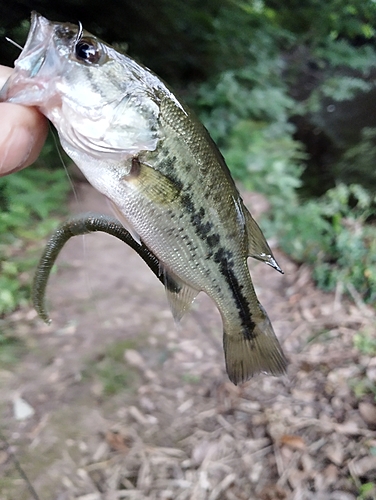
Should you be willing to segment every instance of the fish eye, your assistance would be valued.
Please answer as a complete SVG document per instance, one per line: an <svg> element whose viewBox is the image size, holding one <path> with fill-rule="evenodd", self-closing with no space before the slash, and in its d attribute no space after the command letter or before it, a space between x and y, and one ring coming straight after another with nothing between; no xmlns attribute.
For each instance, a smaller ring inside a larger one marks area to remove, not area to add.
<svg viewBox="0 0 376 500"><path fill-rule="evenodd" d="M82 38L75 44L75 54L78 60L83 61L87 63L92 64L98 63L101 57L101 52L99 47L97 43L92 39L86 38Z"/></svg>

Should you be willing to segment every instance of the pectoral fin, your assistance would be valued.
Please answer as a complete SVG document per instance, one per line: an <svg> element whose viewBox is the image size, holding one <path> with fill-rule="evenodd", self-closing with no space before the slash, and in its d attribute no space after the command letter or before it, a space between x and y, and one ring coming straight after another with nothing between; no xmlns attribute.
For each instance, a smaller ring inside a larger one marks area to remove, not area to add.
<svg viewBox="0 0 376 500"><path fill-rule="evenodd" d="M123 177L123 181L138 191L144 197L158 205L166 205L171 203L178 197L181 190L180 186L176 185L173 181L152 167L142 162L135 156L132 160L132 167L130 171L130 174Z"/></svg>
<svg viewBox="0 0 376 500"><path fill-rule="evenodd" d="M271 250L260 228L248 210L244 207L243 207L246 229L248 238L249 252L249 256L256 259L266 263L267 264L283 274L282 270L275 259Z"/></svg>

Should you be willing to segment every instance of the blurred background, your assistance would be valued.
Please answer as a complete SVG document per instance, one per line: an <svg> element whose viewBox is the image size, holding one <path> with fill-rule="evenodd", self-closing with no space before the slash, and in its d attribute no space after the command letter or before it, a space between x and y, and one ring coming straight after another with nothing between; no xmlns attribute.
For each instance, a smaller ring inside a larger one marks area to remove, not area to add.
<svg viewBox="0 0 376 500"><path fill-rule="evenodd" d="M34 0L0 2L0 64L12 66L20 51L5 40L5 35L23 46L29 27L30 10L36 10L51 20L81 22L86 29L152 69L197 113L218 145L244 197L272 245L286 274L280 277L261 264L251 270L256 287L289 358L289 379L259 376L242 387L232 386L224 373L220 319L210 302L201 297L179 331L173 324L161 286L122 245L99 235L86 240L84 253L80 242L68 247L50 288L55 317L51 330L40 323L30 305L30 283L46 239L74 207L73 185L84 210L106 206L70 165L51 133L36 165L0 180L0 425L41 498L107 500L115 498L193 500L375 500L376 496L376 173L376 6L375 0L158 0ZM35 499L11 457L9 444L0 442L0 499ZM62 163L67 165L72 185Z"/></svg>
<svg viewBox="0 0 376 500"><path fill-rule="evenodd" d="M5 35L23 45L28 30L30 12L33 8L52 20L81 21L88 30L126 51L165 79L198 114L219 146L235 178L247 188L267 195L271 209L263 225L268 235L277 237L282 249L298 262L310 263L317 285L331 291L338 281L351 284L366 301L376 301L376 235L374 225L376 181L376 87L375 4L373 0L287 1L206 0L183 2L176 0L116 0L105 6L97 0L33 1L26 0L0 4L1 63L11 66L19 51L4 40ZM25 212L38 219L38 232L42 230L47 214L61 206L69 187L54 145L50 139L36 168L0 180L1 206L0 224L1 240L0 255L7 255L6 245L21 232ZM24 296L12 278L25 264L6 261L0 277L0 314L12 310ZM42 186L46 167L53 182L40 198L33 185ZM12 196L21 189L25 196Z"/></svg>

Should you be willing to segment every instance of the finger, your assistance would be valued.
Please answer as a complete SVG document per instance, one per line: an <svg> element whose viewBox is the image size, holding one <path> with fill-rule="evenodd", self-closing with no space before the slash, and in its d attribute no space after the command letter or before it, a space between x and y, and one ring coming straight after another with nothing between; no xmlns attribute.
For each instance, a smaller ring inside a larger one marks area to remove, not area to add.
<svg viewBox="0 0 376 500"><path fill-rule="evenodd" d="M0 176L14 172L29 165L35 161L39 155L46 138L48 128L47 121L43 115L35 108L22 106L9 103L0 103ZM4 84L7 78L11 73L12 69L0 66L0 87Z"/></svg>
<svg viewBox="0 0 376 500"><path fill-rule="evenodd" d="M10 75L12 73L13 69L8 67L2 66L0 66L0 88L3 86Z"/></svg>

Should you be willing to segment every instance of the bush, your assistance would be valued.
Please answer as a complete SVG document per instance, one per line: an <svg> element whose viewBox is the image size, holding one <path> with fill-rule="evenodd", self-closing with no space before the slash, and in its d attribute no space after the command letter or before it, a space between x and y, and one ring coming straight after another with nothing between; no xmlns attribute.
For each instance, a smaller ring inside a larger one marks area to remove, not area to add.
<svg viewBox="0 0 376 500"><path fill-rule="evenodd" d="M277 235L282 249L298 262L306 262L312 265L314 277L319 286L326 290L333 290L340 282L345 290L354 289L368 302L376 302L376 229L370 220L376 204L376 197L358 184L347 185L340 183L320 198L302 201L299 196L306 155L301 144L293 139L294 128L289 119L297 109L296 102L289 96L282 77L284 65L277 52L260 52L253 65L236 70L227 71L199 88L197 102L200 115L221 149L234 176L248 188L266 195L272 207L269 215L262 225L268 234ZM350 149L343 157L342 171L348 165L368 166L374 155L375 134L373 129L364 130L362 142ZM357 86L358 80L354 82L344 79L348 91L343 87L339 98L347 98Z"/></svg>
<svg viewBox="0 0 376 500"><path fill-rule="evenodd" d="M31 281L31 272L35 267L39 258L41 243L57 224L57 220L50 217L55 213L63 213L69 186L66 174L63 169L53 171L45 168L38 168L37 164L29 168L12 175L0 178L0 316L10 312L28 301ZM39 163L43 163L43 158Z"/></svg>
<svg viewBox="0 0 376 500"><path fill-rule="evenodd" d="M366 222L373 212L376 202L376 196L372 196L362 187L356 184L351 185L339 184L317 200L311 200L296 206L292 210L288 210L273 226L279 237L282 249L299 262L309 262L313 267L313 275L319 286L325 290L333 290L338 284L342 284L345 290L354 287L359 294L368 302L376 303L376 226Z"/></svg>

